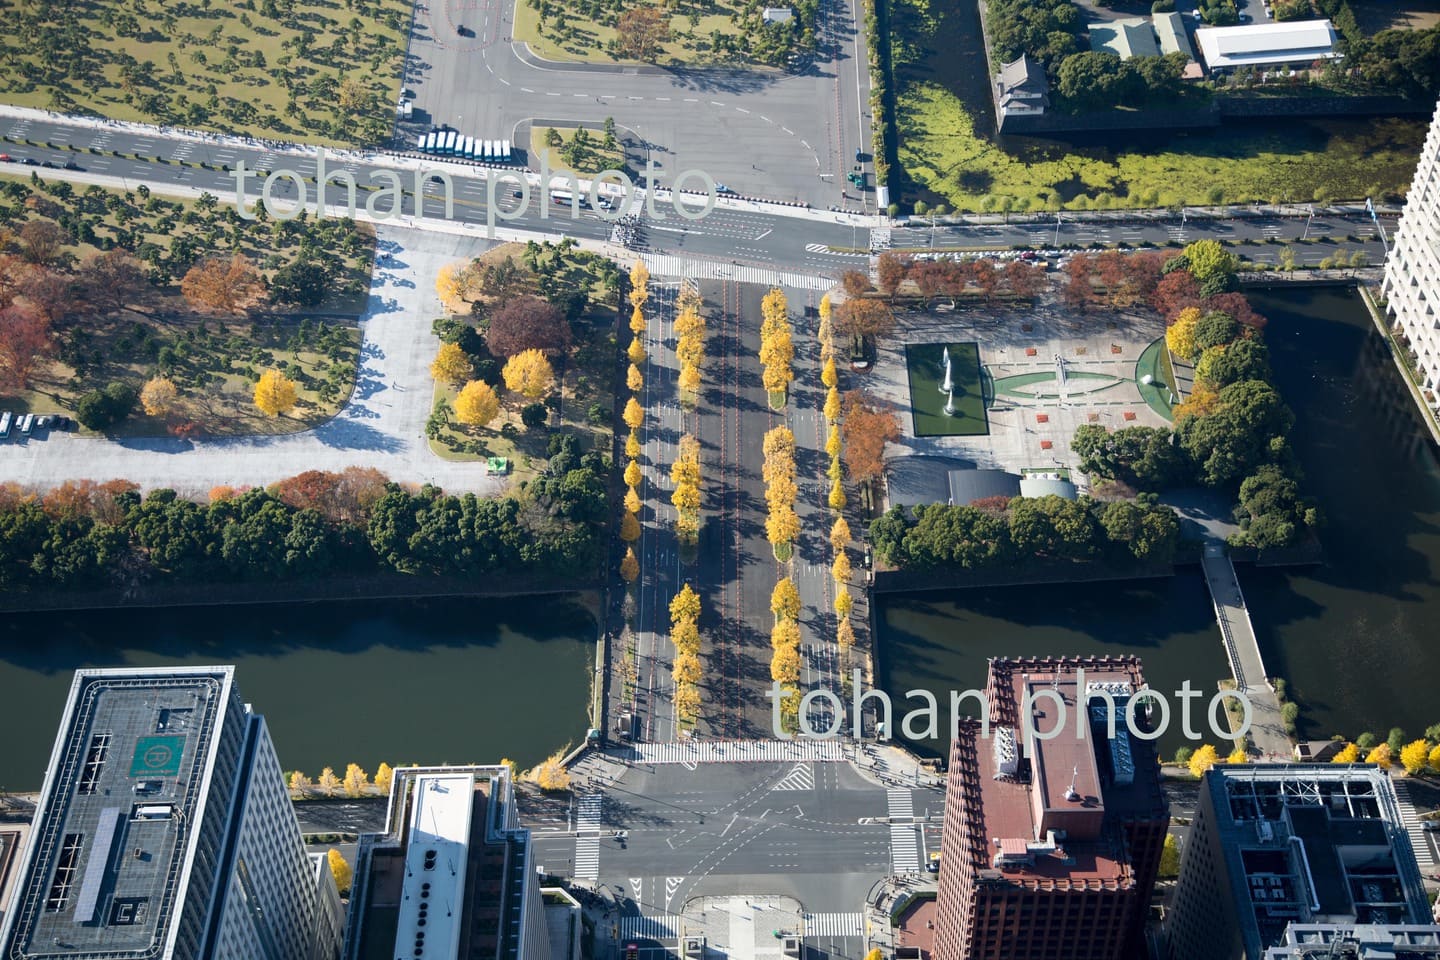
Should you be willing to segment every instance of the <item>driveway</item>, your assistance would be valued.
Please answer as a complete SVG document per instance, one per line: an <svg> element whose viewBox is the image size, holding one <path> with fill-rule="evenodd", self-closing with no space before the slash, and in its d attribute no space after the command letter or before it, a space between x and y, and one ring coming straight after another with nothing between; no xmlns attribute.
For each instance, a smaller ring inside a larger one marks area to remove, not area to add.
<svg viewBox="0 0 1440 960"><path fill-rule="evenodd" d="M106 439L51 433L47 438L12 439L0 445L0 481L47 488L69 480L125 478L147 489L169 487L189 496L202 495L215 485L260 486L312 469L338 471L350 466L374 467L397 481L432 482L448 490L493 494L504 488L503 478L487 476L481 463L451 463L432 454L423 436L423 424L431 409L432 387L428 368L438 344L429 329L440 310L433 283L441 265L480 253L488 244L475 238L382 225L379 229L379 260L374 271L368 309L361 321L362 343L355 389L348 404L331 420L310 431L282 436L188 440L172 438Z"/></svg>

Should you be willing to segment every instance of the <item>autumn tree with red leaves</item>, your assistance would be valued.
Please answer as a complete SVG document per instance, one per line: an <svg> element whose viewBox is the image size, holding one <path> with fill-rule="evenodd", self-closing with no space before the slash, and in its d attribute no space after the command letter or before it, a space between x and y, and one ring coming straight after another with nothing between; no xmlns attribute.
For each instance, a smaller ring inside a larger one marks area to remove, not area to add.
<svg viewBox="0 0 1440 960"><path fill-rule="evenodd" d="M218 257L207 259L190 268L181 281L181 293L194 308L226 314L240 314L262 303L265 296L264 280L245 255L237 254L227 260Z"/></svg>
<svg viewBox="0 0 1440 960"><path fill-rule="evenodd" d="M887 443L896 441L901 437L900 421L892 409L882 406L864 391L854 390L845 393L843 425L843 458L850 478L857 482L866 483L880 478L884 472L884 448Z"/></svg>
<svg viewBox="0 0 1440 960"><path fill-rule="evenodd" d="M510 300L493 314L485 337L487 345L494 355L507 358L531 349L539 350L549 355L561 354L570 347L572 340L570 324L561 311L550 303L536 296L526 295Z"/></svg>
<svg viewBox="0 0 1440 960"><path fill-rule="evenodd" d="M0 311L0 380L9 391L22 392L28 389L35 370L54 355L55 348L49 321L43 313L31 306L16 302Z"/></svg>

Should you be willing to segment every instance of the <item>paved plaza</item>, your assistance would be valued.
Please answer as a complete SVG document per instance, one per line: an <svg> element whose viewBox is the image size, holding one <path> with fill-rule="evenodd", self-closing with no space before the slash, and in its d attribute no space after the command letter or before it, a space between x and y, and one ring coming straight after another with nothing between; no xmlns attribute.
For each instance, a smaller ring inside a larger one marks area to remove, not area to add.
<svg viewBox="0 0 1440 960"><path fill-rule="evenodd" d="M1169 422L1146 402L1137 379L1137 366L1147 347L1164 335L1162 320L1131 313L1101 311L1075 316L1048 302L1033 309L973 307L899 313L895 333L880 343L875 369L862 380L874 395L892 402L900 415L902 438L888 449L891 457L920 455L952 458L973 463L978 468L1012 472L1079 467L1069 444L1077 426L1096 422L1112 430L1128 426L1169 426ZM990 400L987 435L961 436L916 436L906 362L906 344L976 342Z"/></svg>

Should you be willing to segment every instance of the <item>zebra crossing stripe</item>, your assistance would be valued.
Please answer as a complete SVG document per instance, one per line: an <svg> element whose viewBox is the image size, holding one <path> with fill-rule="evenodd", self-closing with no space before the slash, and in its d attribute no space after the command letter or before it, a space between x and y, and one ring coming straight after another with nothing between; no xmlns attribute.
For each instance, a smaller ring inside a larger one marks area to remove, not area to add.
<svg viewBox="0 0 1440 960"><path fill-rule="evenodd" d="M598 880L599 836L577 836L576 841L574 874L577 879ZM598 830L601 824L602 798L598 793L580 796L577 807L576 823L578 831Z"/></svg>
<svg viewBox="0 0 1440 960"><path fill-rule="evenodd" d="M907 822L890 824L892 865L895 874L919 873L920 869L917 834L913 822L914 813L912 792L907 788L890 788L887 792L887 806L890 818Z"/></svg>
<svg viewBox="0 0 1440 960"><path fill-rule="evenodd" d="M621 917L619 923L621 938L626 940L637 939L649 939L653 940L678 939L682 923L682 916L667 913L661 916L630 915Z"/></svg>
<svg viewBox="0 0 1440 960"><path fill-rule="evenodd" d="M803 915L804 936L808 938L817 937L859 937L864 935L864 915L855 911L851 913L807 913Z"/></svg>
<svg viewBox="0 0 1440 960"><path fill-rule="evenodd" d="M696 260L668 254L645 254L641 256L654 277L686 277L694 279L726 279L745 283L787 286L800 289L824 290L833 285L833 281L826 277L813 274L792 273L771 269L705 260Z"/></svg>
<svg viewBox="0 0 1440 960"><path fill-rule="evenodd" d="M772 787L772 791L799 791L810 790L814 788L814 776L813 767L807 763L798 763L786 775Z"/></svg>

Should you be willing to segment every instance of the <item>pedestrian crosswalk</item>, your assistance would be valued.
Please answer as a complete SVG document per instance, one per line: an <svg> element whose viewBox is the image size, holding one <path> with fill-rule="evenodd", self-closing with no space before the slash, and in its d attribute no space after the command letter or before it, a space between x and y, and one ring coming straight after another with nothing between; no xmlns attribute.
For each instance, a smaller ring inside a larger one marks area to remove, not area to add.
<svg viewBox="0 0 1440 960"><path fill-rule="evenodd" d="M804 936L808 938L819 937L859 937L864 935L864 915L857 912L849 913L807 913L803 914Z"/></svg>
<svg viewBox="0 0 1440 960"><path fill-rule="evenodd" d="M701 741L654 743L642 742L629 745L610 755L629 762L645 764L680 764L754 762L837 762L845 759L843 743L833 740L798 739L789 741L773 740L735 741Z"/></svg>
<svg viewBox="0 0 1440 960"><path fill-rule="evenodd" d="M631 915L619 918L619 932L622 940L633 940L648 939L653 940L678 939L682 925L682 916L668 913L660 916Z"/></svg>
<svg viewBox="0 0 1440 960"><path fill-rule="evenodd" d="M599 838L598 834L601 824L602 796L598 794L580 796L577 807L576 820L577 833L574 869L574 875L577 879L598 880Z"/></svg>
<svg viewBox="0 0 1440 960"><path fill-rule="evenodd" d="M889 788L887 792L887 803L890 820L892 867L896 875L920 872L917 832L913 822L914 814L912 792L907 788Z"/></svg>
<svg viewBox="0 0 1440 960"><path fill-rule="evenodd" d="M890 249L892 242L891 228L887 227L875 227L870 230L869 243L870 249L873 251L885 250Z"/></svg>
<svg viewBox="0 0 1440 960"><path fill-rule="evenodd" d="M1436 861L1425 833L1423 824L1409 796L1409 786L1404 780L1396 779L1394 783L1402 823L1410 839L1418 865L1423 868L1437 866Z"/></svg>
<svg viewBox="0 0 1440 960"><path fill-rule="evenodd" d="M799 791L810 790L814 788L814 774L813 767L808 763L797 763L787 774L772 787L772 791Z"/></svg>
<svg viewBox="0 0 1440 960"><path fill-rule="evenodd" d="M697 260L669 254L647 254L642 256L653 276L661 277L686 277L694 279L725 279L743 283L786 286L799 289L825 290L834 285L833 279L821 274L794 273L768 268L705 260Z"/></svg>

